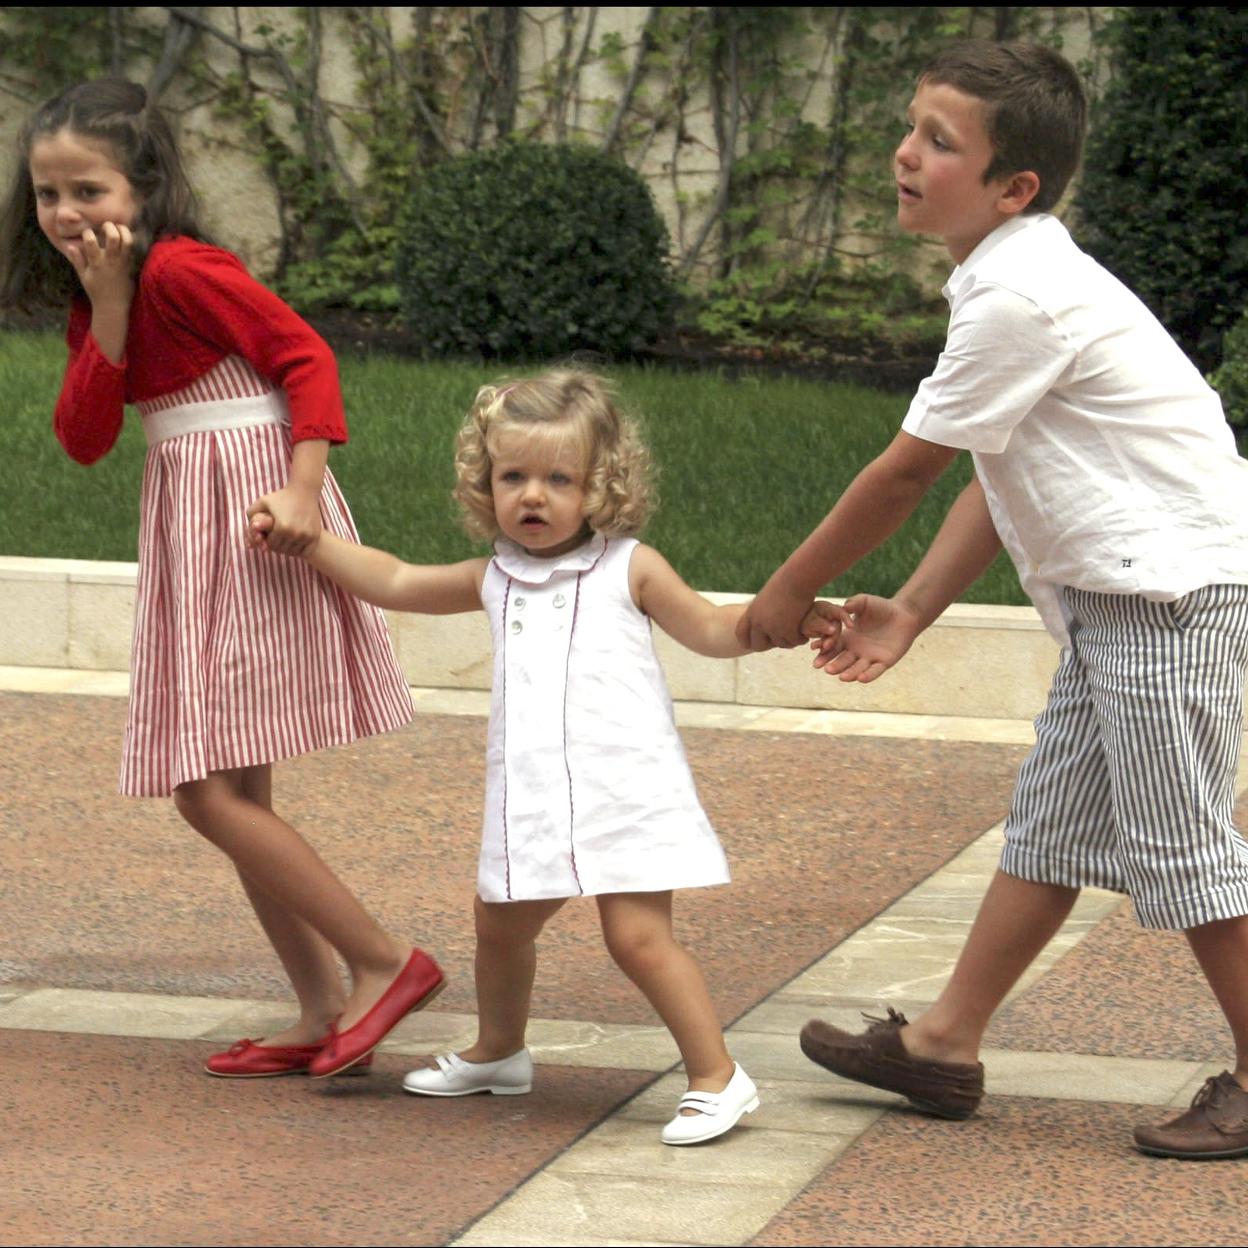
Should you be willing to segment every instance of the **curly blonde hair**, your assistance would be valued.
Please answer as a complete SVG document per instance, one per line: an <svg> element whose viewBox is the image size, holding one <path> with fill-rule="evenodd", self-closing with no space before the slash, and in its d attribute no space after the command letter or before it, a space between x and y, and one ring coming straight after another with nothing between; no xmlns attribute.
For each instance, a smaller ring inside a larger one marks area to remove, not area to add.
<svg viewBox="0 0 1248 1248"><path fill-rule="evenodd" d="M466 530L475 537L490 541L499 534L491 487L491 446L502 432L540 433L547 438L571 440L580 450L585 473L585 518L592 529L608 536L630 536L641 532L654 505L653 462L633 420L619 410L607 382L597 375L574 369L559 369L528 378L515 379L481 387L457 437L455 464L457 482L452 492Z"/></svg>

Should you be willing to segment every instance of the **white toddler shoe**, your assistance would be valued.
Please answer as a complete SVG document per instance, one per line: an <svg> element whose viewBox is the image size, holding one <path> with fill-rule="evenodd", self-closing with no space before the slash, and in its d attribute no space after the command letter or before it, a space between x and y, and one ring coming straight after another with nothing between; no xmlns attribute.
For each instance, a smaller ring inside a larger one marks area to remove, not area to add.
<svg viewBox="0 0 1248 1248"><path fill-rule="evenodd" d="M452 1097L484 1092L500 1095L517 1095L531 1092L534 1062L526 1048L508 1057L497 1061L482 1063L467 1062L454 1053L436 1056L437 1068L417 1068L404 1077L403 1089L417 1095Z"/></svg>
<svg viewBox="0 0 1248 1248"><path fill-rule="evenodd" d="M734 1072L727 1086L720 1092L689 1091L682 1097L675 1117L662 1129L661 1142L671 1145L690 1145L710 1140L729 1131L744 1114L751 1113L760 1106L756 1086L739 1064L734 1064ZM695 1109L697 1113L684 1116L680 1111L686 1108Z"/></svg>

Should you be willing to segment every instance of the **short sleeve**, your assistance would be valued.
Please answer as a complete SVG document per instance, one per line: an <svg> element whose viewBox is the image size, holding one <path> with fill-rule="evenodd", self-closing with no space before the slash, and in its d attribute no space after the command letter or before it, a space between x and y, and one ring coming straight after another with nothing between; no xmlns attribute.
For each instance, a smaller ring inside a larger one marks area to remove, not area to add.
<svg viewBox="0 0 1248 1248"><path fill-rule="evenodd" d="M1023 296L991 283L980 283L955 301L946 344L932 375L920 385L901 427L909 434L942 445L989 454L1004 452L1013 430L1043 396L1057 384L1074 361L1076 352L1048 315Z"/></svg>

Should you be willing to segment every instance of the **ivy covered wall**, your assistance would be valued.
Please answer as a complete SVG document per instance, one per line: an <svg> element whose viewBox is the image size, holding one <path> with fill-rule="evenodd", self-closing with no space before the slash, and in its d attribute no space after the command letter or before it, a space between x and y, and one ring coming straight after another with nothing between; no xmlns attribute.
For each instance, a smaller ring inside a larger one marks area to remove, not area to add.
<svg viewBox="0 0 1248 1248"><path fill-rule="evenodd" d="M678 275L705 294L726 324L815 294L826 282L866 271L885 284L898 273L934 293L948 264L942 249L900 235L892 224L895 200L889 161L917 68L935 45L954 36L1031 37L1061 46L1095 87L1101 76L1097 34L1113 10L1064 7L511 7L11 7L0 10L0 174L12 173L12 136L33 105L81 77L112 71L145 82L176 118L211 229L299 304L385 310L395 305L391 263L405 197L424 171L451 154L494 144L507 136L589 144L626 162L645 176L669 225Z"/></svg>

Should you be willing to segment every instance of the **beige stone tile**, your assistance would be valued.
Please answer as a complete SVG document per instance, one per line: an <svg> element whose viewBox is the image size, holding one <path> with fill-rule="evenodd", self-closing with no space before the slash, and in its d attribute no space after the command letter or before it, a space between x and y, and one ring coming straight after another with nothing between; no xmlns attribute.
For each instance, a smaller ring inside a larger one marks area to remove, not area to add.
<svg viewBox="0 0 1248 1248"><path fill-rule="evenodd" d="M664 673L671 697L676 699L717 703L731 703L736 701L736 661L718 659L696 654L673 640L657 626L653 632L656 653Z"/></svg>
<svg viewBox="0 0 1248 1248"><path fill-rule="evenodd" d="M0 615L4 620L4 627L0 631L0 661L7 665L53 667L66 667L70 650L68 599L70 590L68 579L64 576L27 580L9 576L0 579Z"/></svg>
<svg viewBox="0 0 1248 1248"><path fill-rule="evenodd" d="M787 1189L773 1189L734 1182L694 1181L585 1174L551 1173L548 1169L538 1174L455 1243L466 1245L496 1245L508 1239L544 1245L558 1235L582 1245L604 1242L596 1238L605 1227L623 1241L721 1245L746 1242L795 1194ZM731 1135L719 1144L704 1147L732 1146Z"/></svg>
<svg viewBox="0 0 1248 1248"><path fill-rule="evenodd" d="M418 686L477 689L489 689L492 675L492 649L488 626L482 612L447 616L426 616L402 613L391 613L390 624L397 656L409 684Z"/></svg>
<svg viewBox="0 0 1248 1248"><path fill-rule="evenodd" d="M766 1187L784 1187L795 1193L821 1171L845 1144L822 1135L787 1131L782 1133L758 1126L761 1110L743 1118L733 1130L717 1140L694 1148L663 1145L659 1137L660 1127L654 1122L614 1117L593 1130L550 1164L546 1172L557 1175L595 1175L696 1183L719 1182ZM671 1118L674 1101L665 1120Z"/></svg>
<svg viewBox="0 0 1248 1248"><path fill-rule="evenodd" d="M1017 1096L1067 1100L1166 1105L1191 1084L1199 1066L1195 1062L1122 1058L1081 1054L985 1049L982 1055L987 1093L992 1095Z"/></svg>
<svg viewBox="0 0 1248 1248"><path fill-rule="evenodd" d="M559 1020L538 1020L530 1021L527 1034L528 1046L537 1064L659 1071L667 1070L680 1060L680 1054L669 1032L664 1027L648 1027Z"/></svg>
<svg viewBox="0 0 1248 1248"><path fill-rule="evenodd" d="M682 1246L666 1240L630 1240L614 1238L596 1238L588 1235L575 1238L563 1237L547 1234L540 1241L540 1248L682 1248ZM530 1237L506 1235L491 1231L489 1238L474 1239L475 1226L463 1237L449 1242L453 1245L487 1244L494 1248L534 1248L536 1241Z"/></svg>
<svg viewBox="0 0 1248 1248"><path fill-rule="evenodd" d="M237 1002L225 999L101 992L52 988L33 991L0 1008L0 1028L173 1039L191 1039L201 1037L238 1009Z"/></svg>
<svg viewBox="0 0 1248 1248"><path fill-rule="evenodd" d="M17 666L0 666L0 691L47 694L66 694L92 696L129 696L129 673L122 671L86 671L63 667Z"/></svg>
<svg viewBox="0 0 1248 1248"><path fill-rule="evenodd" d="M128 670L135 606L135 585L127 579L121 582L109 578L75 577L69 583L68 608L69 641L68 666L78 669L109 671Z"/></svg>
<svg viewBox="0 0 1248 1248"><path fill-rule="evenodd" d="M412 687L410 691L416 712L478 717L488 716L490 708L490 694L488 690L461 689L442 689L423 687Z"/></svg>

